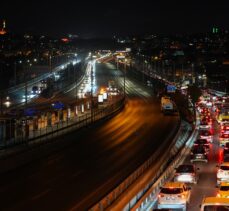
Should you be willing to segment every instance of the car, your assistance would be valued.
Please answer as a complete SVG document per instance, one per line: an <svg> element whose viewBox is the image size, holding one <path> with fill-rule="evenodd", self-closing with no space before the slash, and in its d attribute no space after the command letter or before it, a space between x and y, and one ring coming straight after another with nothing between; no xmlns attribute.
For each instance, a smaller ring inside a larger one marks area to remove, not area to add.
<svg viewBox="0 0 229 211"><path fill-rule="evenodd" d="M224 122L226 123L221 124L221 128L220 128L222 133L225 131L229 131L229 122Z"/></svg>
<svg viewBox="0 0 229 211"><path fill-rule="evenodd" d="M200 211L228 211L229 209L229 200L228 198L214 197L205 197L202 202L202 203L200 207Z"/></svg>
<svg viewBox="0 0 229 211"><path fill-rule="evenodd" d="M217 192L217 197L225 198L229 198L229 182L221 182L220 184L218 194Z"/></svg>
<svg viewBox="0 0 229 211"><path fill-rule="evenodd" d="M207 139L208 142L212 143L213 141L213 136L211 130L199 130L199 138L202 139Z"/></svg>
<svg viewBox="0 0 229 211"><path fill-rule="evenodd" d="M217 174L217 184L218 186L221 182L225 181L223 182L229 182L229 162L224 162L218 166L216 167L218 167Z"/></svg>
<svg viewBox="0 0 229 211"><path fill-rule="evenodd" d="M214 103L213 107L213 111L218 113L219 111L222 107L222 102L218 101Z"/></svg>
<svg viewBox="0 0 229 211"><path fill-rule="evenodd" d="M211 114L209 110L210 109L204 108L201 110L201 116L209 116L209 118Z"/></svg>
<svg viewBox="0 0 229 211"><path fill-rule="evenodd" d="M179 182L189 183L193 183L196 184L198 179L197 172L198 171L195 171L200 169L196 169L194 165L186 164L182 164L184 165L179 165L176 169L175 175L174 177L174 181Z"/></svg>
<svg viewBox="0 0 229 211"><path fill-rule="evenodd" d="M211 129L211 122L207 122L209 121L206 119L202 119L200 122L199 129Z"/></svg>
<svg viewBox="0 0 229 211"><path fill-rule="evenodd" d="M210 124L211 123L212 125L212 119L210 115L208 116L206 116L202 119L208 122Z"/></svg>
<svg viewBox="0 0 229 211"><path fill-rule="evenodd" d="M223 111L225 112L220 112L218 116L217 120L219 124L226 122L228 122L229 120L229 111ZM222 110L224 110L223 107Z"/></svg>
<svg viewBox="0 0 229 211"><path fill-rule="evenodd" d="M223 151L224 161L228 160L229 162L229 142L227 143L226 143L223 149Z"/></svg>
<svg viewBox="0 0 229 211"><path fill-rule="evenodd" d="M200 145L195 145L197 146L193 146L193 148L191 150L191 163L195 161L197 161L208 162L208 158L206 148L204 146Z"/></svg>
<svg viewBox="0 0 229 211"><path fill-rule="evenodd" d="M40 94L40 91L38 86L33 86L31 92L31 94L36 95L36 94Z"/></svg>
<svg viewBox="0 0 229 211"><path fill-rule="evenodd" d="M162 209L166 208L173 209L186 209L188 202L189 204L190 198L190 188L185 185L187 184L180 182L167 182L161 189L159 194L158 197L158 209Z"/></svg>
<svg viewBox="0 0 229 211"><path fill-rule="evenodd" d="M199 146L199 145L203 146L206 150L208 153L210 146L210 145L207 139L198 139L194 142L194 146Z"/></svg>
<svg viewBox="0 0 229 211"><path fill-rule="evenodd" d="M228 144L229 140L229 130L228 132L221 134L219 138L219 142L220 146L225 146L227 142Z"/></svg>

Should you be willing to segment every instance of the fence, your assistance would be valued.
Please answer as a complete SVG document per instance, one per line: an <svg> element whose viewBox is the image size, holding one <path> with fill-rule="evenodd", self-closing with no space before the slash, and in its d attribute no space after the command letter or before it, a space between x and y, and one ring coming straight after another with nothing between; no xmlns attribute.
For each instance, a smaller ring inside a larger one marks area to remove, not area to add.
<svg viewBox="0 0 229 211"><path fill-rule="evenodd" d="M66 118L66 121L61 121L56 124L48 126L44 128L38 130L34 130L30 135L26 137L25 134L21 134L20 136L16 136L12 139L7 141L5 140L1 145L2 148L8 148L16 145L20 145L24 143L33 144L42 144L48 142L48 140L54 139L54 138L65 134L76 130L89 125L99 120L100 120L111 117L113 115L117 112L118 112L124 107L125 103L125 100L122 96L122 98L115 102L110 104L108 104L102 108L93 109L92 112L89 110L84 114L80 116L76 116L72 118Z"/></svg>

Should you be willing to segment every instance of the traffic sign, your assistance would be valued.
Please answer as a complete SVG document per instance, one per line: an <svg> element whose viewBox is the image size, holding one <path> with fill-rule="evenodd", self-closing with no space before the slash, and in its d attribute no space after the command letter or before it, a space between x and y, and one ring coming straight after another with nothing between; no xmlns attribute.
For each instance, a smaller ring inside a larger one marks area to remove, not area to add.
<svg viewBox="0 0 229 211"><path fill-rule="evenodd" d="M175 93L176 89L176 86L172 85L168 85L167 88L167 93Z"/></svg>

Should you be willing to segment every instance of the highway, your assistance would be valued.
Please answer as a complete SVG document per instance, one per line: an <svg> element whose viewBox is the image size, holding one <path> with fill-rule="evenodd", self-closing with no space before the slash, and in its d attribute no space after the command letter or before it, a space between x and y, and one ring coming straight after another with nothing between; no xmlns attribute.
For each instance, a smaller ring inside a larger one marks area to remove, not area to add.
<svg viewBox="0 0 229 211"><path fill-rule="evenodd" d="M40 96L38 95L32 95L31 93L33 85L34 86L39 86L37 87L43 86L45 86L41 84L42 79L43 81L48 79L46 78L54 77L55 74L59 74L61 72L67 71L66 69L68 64L72 63L73 61L74 65L80 63L80 60L72 60L71 62L65 63L54 68L51 73L46 73L32 80L28 81L26 86L26 83L20 84L14 87L9 88L8 90L5 90L5 94L6 92L8 97L9 96L11 104L11 108L20 107L24 105L25 101L25 87L27 86L27 97L28 103L33 102L34 98L36 103L36 99L40 99ZM59 84L62 84L60 81Z"/></svg>
<svg viewBox="0 0 229 211"><path fill-rule="evenodd" d="M90 62L88 62L83 74L79 72L79 67L76 67L78 73L75 72L70 74L65 75L65 80L62 79L57 81L56 86L58 85L58 88L56 88L51 98L44 97L41 95L30 95L33 86L39 86L37 87L44 86L40 82L41 80L45 80L55 74L67 72L67 65L73 62L74 65L77 65L82 60L73 60L68 63L60 65L53 70L52 73L48 73L36 78L32 81L29 81L27 85L28 95L28 101L27 108L31 108L35 109L39 111L49 109L51 104L55 102L60 101L66 105L75 103L76 98L76 94L79 101L83 98L85 98L85 94L91 91L90 84L91 86L91 77L90 73L91 67ZM15 108L23 108L25 101L25 84L22 84L14 88L11 88L7 91L12 105L4 111L9 111ZM96 81L93 81L93 85L96 87L92 90L95 95L98 91L99 84L96 84ZM107 55L105 55L98 59L106 59ZM77 82L76 84L74 80L76 78ZM93 63L93 69L95 68ZM107 81L106 84L107 87Z"/></svg>
<svg viewBox="0 0 229 211"><path fill-rule="evenodd" d="M216 165L223 161L223 157L222 156L223 150L219 146L219 127L215 120L213 129L214 133L213 142L211 145L209 155L209 161L206 165L206 163L197 163L196 167L200 168L199 173L199 180L197 185L192 186L191 199L190 204L188 208L188 211L194 211L198 210L203 198L205 197L212 196L216 196L217 194L216 181L216 172L217 170ZM186 163L189 162L189 158L188 160L187 158Z"/></svg>
<svg viewBox="0 0 229 211"><path fill-rule="evenodd" d="M58 142L41 147L20 155L15 155L5 160L0 161L1 170L0 179L0 188L1 210L86 210L105 194L111 190L132 172L141 164L153 153L159 149L161 144L176 126L178 122L178 116L164 116L160 111L159 101L152 96L153 91L132 80L127 78L126 83L127 99L127 104L124 110L112 119L97 124L88 128L60 137ZM114 79L118 84L123 84L123 78L121 72L115 69L114 65L108 63L106 64L98 64L96 70L97 79L96 82L98 86L102 86L107 85L107 81Z"/></svg>
<svg viewBox="0 0 229 211"><path fill-rule="evenodd" d="M199 167L198 174L199 178L198 179L197 184L189 185L191 188L191 195L190 202L188 206L187 211L198 211L202 202L203 198L206 197L217 196L217 190L218 192L216 175L217 169L217 165L223 162L223 148L219 147L219 139L220 127L214 118L215 116L213 112L212 114L213 120L214 120L212 129L213 133L213 142L214 143L210 144L210 148L208 156L209 160L208 163L202 162L195 162L194 164L198 169ZM188 153L186 158L182 164L191 164L190 159L190 153L189 155ZM171 175L171 181L173 181L173 179L174 175ZM152 206L153 207L155 207L153 201ZM178 211L178 209L173 209L174 211ZM152 210L148 208L144 210Z"/></svg>

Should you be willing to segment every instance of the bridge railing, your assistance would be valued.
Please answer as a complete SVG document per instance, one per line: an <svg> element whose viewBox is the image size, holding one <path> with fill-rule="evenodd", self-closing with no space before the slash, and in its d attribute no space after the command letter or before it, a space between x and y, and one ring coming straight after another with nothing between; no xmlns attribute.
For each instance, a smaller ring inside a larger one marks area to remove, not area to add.
<svg viewBox="0 0 229 211"><path fill-rule="evenodd" d="M123 109L125 105L125 101L124 97L120 97L119 99L113 102L108 103L99 108L93 109L93 112L89 109L86 111L81 115L75 116L71 118L66 118L65 121L61 121L56 124L51 125L41 129L35 130L31 133L30 133L29 137L21 136L18 137L12 140L4 142L1 146L1 149L4 149L4 154L3 156L7 155L7 148L12 148L16 146L14 145L25 145L44 144L54 140L56 138L63 135L89 125L103 119L109 118Z"/></svg>
<svg viewBox="0 0 229 211"><path fill-rule="evenodd" d="M197 120L195 128L192 133L189 137L183 144L181 148L176 154L174 158L157 180L153 183L148 191L144 193L144 194L137 202L134 206L130 208L124 210L144 211L142 210L150 209L154 208L156 203L158 194L160 190L160 187L167 181L172 178L173 174L174 176L175 169L179 164L183 162L190 153L191 149L192 146L198 135L198 126L199 122Z"/></svg>
<svg viewBox="0 0 229 211"><path fill-rule="evenodd" d="M102 199L88 210L93 211L102 211L107 209L111 210L114 209L121 210L125 207L124 211L125 210L129 210L130 207L133 207L147 189L147 187L146 187L141 191L137 193L137 195L121 208L113 207L114 203L116 203L125 192L126 191L143 175L150 169L155 162L159 158L161 154L161 150L159 150L155 153L136 170L130 175L120 184L116 187L109 193L102 198ZM171 159L174 153L178 150L177 146L180 146L187 138L190 134L190 130L183 123L179 122L179 123L175 129L168 135L167 139L172 139L170 146L169 146L164 154L166 154L167 159ZM153 181L161 175L164 169L163 165L158 172L154 176ZM162 145L162 148L166 147ZM150 187L148 183L148 188ZM170 156L167 155L169 154Z"/></svg>

